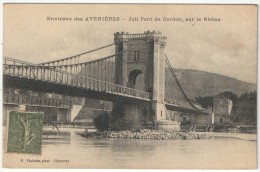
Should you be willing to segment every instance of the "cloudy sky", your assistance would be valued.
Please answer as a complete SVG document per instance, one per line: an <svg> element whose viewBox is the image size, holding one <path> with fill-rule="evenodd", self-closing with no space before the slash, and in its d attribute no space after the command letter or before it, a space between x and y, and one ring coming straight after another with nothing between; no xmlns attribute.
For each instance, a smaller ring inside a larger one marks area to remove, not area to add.
<svg viewBox="0 0 260 172"><path fill-rule="evenodd" d="M167 38L167 46L165 51L173 66L177 68L196 69L220 74L236 78L245 81L256 83L257 57L257 8L253 5L207 5L209 6L198 5L194 6L190 5L93 5L81 4L67 5L41 4L4 4L4 56L11 57L36 63L40 63L81 53L113 42L114 33L123 31L131 33L141 33L147 30L160 30ZM74 21L75 17L81 18L92 17L119 17L120 21L108 22L110 21ZM47 21L47 17L57 18L58 17L65 17L72 18L72 21ZM204 21L204 17L220 18L220 22L214 22ZM140 21L141 17L154 19L156 17L161 18L161 21ZM163 21L163 17L174 18L180 18L184 21ZM186 18L201 18L203 21L185 21ZM138 17L139 21L128 21L129 17ZM92 54L88 58L96 58L102 54Z"/></svg>

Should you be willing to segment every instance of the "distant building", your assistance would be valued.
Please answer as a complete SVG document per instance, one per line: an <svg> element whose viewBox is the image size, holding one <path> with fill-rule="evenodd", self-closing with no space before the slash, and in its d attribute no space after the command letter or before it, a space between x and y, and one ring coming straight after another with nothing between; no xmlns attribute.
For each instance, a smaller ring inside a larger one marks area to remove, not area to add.
<svg viewBox="0 0 260 172"><path fill-rule="evenodd" d="M214 97L213 102L213 107L212 120L212 124L226 124L230 123L230 119L233 105L233 102L225 96L222 94L218 94L218 95Z"/></svg>

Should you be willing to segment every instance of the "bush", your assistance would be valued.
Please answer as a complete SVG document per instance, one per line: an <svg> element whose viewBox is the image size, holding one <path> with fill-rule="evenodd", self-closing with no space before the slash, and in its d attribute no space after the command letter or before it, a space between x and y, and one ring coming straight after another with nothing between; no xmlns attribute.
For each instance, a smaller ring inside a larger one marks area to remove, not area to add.
<svg viewBox="0 0 260 172"><path fill-rule="evenodd" d="M97 130L102 131L107 130L109 127L109 114L106 112L101 112L101 114L100 112L96 118L94 118L94 124Z"/></svg>

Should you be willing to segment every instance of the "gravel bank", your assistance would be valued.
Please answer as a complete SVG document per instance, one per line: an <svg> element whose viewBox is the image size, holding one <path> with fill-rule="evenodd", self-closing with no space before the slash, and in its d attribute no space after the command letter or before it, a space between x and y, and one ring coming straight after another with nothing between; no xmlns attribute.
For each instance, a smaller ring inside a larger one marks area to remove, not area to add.
<svg viewBox="0 0 260 172"><path fill-rule="evenodd" d="M117 138L136 139L146 139L165 140L187 140L204 139L208 139L211 137L206 134L202 134L191 132L182 132L167 130L151 130L143 129L145 130L135 131L107 131L97 132L96 135L97 136L105 138Z"/></svg>

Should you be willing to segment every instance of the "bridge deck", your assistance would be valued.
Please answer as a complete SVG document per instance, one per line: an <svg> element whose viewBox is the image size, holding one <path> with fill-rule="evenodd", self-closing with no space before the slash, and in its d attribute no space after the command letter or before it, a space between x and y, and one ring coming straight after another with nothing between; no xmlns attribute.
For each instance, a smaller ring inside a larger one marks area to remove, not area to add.
<svg viewBox="0 0 260 172"><path fill-rule="evenodd" d="M66 100L54 98L45 98L34 96L23 95L13 94L3 94L3 102L4 104L13 105L20 105L20 104L32 106L42 107L61 108L68 109L72 109L72 101L70 100Z"/></svg>

